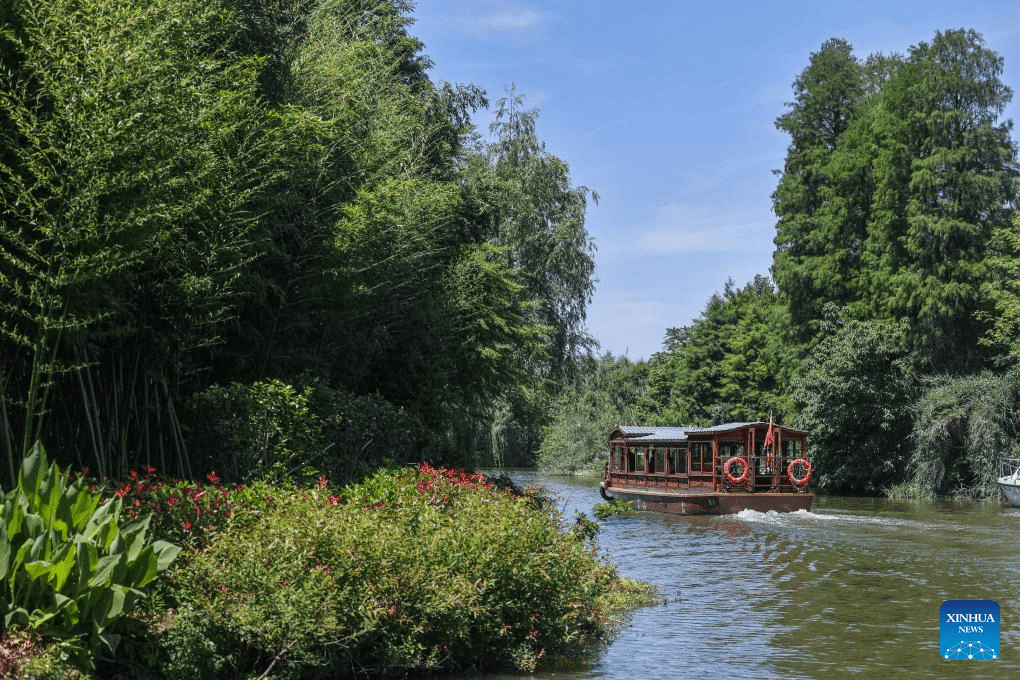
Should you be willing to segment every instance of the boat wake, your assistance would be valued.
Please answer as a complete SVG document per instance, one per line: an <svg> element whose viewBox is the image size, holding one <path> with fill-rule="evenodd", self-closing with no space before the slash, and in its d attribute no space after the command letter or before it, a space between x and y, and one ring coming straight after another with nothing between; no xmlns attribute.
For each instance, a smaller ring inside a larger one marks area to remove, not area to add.
<svg viewBox="0 0 1020 680"><path fill-rule="evenodd" d="M807 510L802 509L791 512L779 512L773 511L763 512L747 509L745 509L732 516L736 518L750 522L773 523L783 523L790 518L800 518L804 517L823 518L823 516L813 513Z"/></svg>

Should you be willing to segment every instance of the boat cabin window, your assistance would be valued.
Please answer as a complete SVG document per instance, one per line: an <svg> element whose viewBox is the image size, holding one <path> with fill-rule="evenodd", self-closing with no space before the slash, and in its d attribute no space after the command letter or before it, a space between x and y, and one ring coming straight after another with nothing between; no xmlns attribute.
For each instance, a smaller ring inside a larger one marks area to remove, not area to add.
<svg viewBox="0 0 1020 680"><path fill-rule="evenodd" d="M632 472L637 470L636 461L636 453L634 449L627 447L626 459L627 457L625 471Z"/></svg>
<svg viewBox="0 0 1020 680"><path fill-rule="evenodd" d="M690 455L691 459L690 472L697 472L712 473L712 452L711 443L707 442L695 442L690 445Z"/></svg>
<svg viewBox="0 0 1020 680"><path fill-rule="evenodd" d="M649 473L665 473L665 463L664 459L665 453L664 449L660 448L650 449L649 460Z"/></svg>
<svg viewBox="0 0 1020 680"><path fill-rule="evenodd" d="M667 454L668 474L682 474L686 473L687 453L685 449L675 448L667 449Z"/></svg>
<svg viewBox="0 0 1020 680"><path fill-rule="evenodd" d="M804 455L802 442L798 441L784 441L782 445L783 456L791 459L801 457Z"/></svg>

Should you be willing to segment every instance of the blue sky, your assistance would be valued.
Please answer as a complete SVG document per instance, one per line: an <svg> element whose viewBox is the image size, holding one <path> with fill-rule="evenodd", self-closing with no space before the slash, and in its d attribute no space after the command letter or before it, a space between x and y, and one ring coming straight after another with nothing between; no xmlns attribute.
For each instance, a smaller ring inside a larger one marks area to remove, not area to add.
<svg viewBox="0 0 1020 680"><path fill-rule="evenodd" d="M432 80L478 84L496 101L512 81L528 106L541 111L537 130L549 151L569 163L573 183L590 187L601 195L599 206L589 206L586 226L597 242L597 287L586 324L604 351L643 360L659 350L667 328L690 325L730 277L740 287L759 274L769 275L775 230L771 199L789 140L773 126L792 97L792 82L828 37L848 39L861 59L872 53L905 53L913 44L930 40L938 29L973 28L1005 59L1004 83L1020 91L1020 3L1015 0L792 2L716 0L712 2L533 1L419 0L412 33L426 44L425 53L435 61ZM474 117L481 131L487 131L491 112L482 111ZM1020 122L1020 105L1014 100L1004 117Z"/></svg>

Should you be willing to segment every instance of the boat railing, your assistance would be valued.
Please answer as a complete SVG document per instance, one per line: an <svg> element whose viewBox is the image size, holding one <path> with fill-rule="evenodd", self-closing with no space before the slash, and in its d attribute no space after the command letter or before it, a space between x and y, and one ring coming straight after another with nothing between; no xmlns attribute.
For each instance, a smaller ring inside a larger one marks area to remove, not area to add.
<svg viewBox="0 0 1020 680"><path fill-rule="evenodd" d="M1020 478L1020 458L1000 458L998 462L998 479L1009 478L1015 479Z"/></svg>

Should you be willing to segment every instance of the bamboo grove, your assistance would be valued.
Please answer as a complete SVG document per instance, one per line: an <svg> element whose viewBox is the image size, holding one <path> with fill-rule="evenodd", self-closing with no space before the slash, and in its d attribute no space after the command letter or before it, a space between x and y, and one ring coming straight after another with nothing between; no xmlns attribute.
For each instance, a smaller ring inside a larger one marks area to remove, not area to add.
<svg viewBox="0 0 1020 680"><path fill-rule="evenodd" d="M600 446L564 457L562 441L579 439L568 427L585 418L599 423L644 421L671 425L774 418L811 431L817 484L828 491L902 496L995 495L995 459L1020 450L1020 311L1017 282L1020 230L1016 209L1020 172L1011 121L1000 120L1014 93L1002 81L1003 61L974 30L946 30L900 54L856 57L850 44L836 37L825 42L793 82L793 98L775 124L790 140L773 198L776 226L771 279L761 275L741 289L729 280L690 327L667 329L662 350L647 362L634 363L609 356L591 361L585 376L559 401L542 447L542 461L554 469L601 468ZM629 399L601 399L604 385Z"/></svg>
<svg viewBox="0 0 1020 680"><path fill-rule="evenodd" d="M360 464L388 458L471 464L478 447L505 452L532 444L544 396L591 343L582 322L593 287L594 245L583 224L589 190L571 185L566 163L546 152L536 133L536 115L513 89L496 103L489 142L474 133L469 116L489 103L479 87L431 82L422 43L411 35L412 3L363 0L3 0L0 9L0 439L8 465L2 477L13 481L17 462L37 439L58 459L114 478L144 464L191 479L219 466L232 436L246 453L233 461L240 477L254 465L331 468L349 476Z"/></svg>

